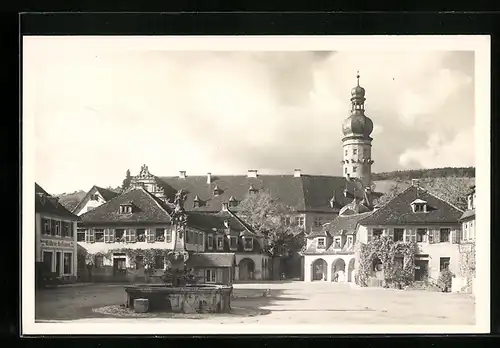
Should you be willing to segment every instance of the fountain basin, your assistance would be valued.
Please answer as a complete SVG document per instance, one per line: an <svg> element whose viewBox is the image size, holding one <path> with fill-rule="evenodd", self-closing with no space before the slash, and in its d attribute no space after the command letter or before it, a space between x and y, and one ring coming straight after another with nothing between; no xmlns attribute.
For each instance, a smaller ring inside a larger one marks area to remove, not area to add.
<svg viewBox="0 0 500 348"><path fill-rule="evenodd" d="M231 309L230 304L233 288L232 286L209 284L190 284L180 287L176 287L166 284L140 284L138 285L125 286L126 298L126 308L133 309L135 299L147 299L149 302L149 311L156 311L180 313L229 313Z"/></svg>

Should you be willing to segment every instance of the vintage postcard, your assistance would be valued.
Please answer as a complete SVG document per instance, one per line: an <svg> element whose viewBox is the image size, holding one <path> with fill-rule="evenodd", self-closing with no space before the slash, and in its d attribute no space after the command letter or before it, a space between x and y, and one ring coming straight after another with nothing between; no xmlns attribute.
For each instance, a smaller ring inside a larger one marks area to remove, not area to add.
<svg viewBox="0 0 500 348"><path fill-rule="evenodd" d="M24 36L22 53L23 161L22 296L22 334L155 334L476 333L489 332L490 290L489 240L490 236L490 40L488 36L331 36L212 37Z"/></svg>

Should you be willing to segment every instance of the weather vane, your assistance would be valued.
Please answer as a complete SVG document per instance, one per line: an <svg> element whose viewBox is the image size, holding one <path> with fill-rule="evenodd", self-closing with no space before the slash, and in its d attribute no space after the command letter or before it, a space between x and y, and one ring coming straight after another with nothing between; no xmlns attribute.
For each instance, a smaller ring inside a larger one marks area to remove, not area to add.
<svg viewBox="0 0 500 348"><path fill-rule="evenodd" d="M356 75L357 79L357 83L359 87L359 81L360 75L359 74L359 70L357 70L357 77Z"/></svg>

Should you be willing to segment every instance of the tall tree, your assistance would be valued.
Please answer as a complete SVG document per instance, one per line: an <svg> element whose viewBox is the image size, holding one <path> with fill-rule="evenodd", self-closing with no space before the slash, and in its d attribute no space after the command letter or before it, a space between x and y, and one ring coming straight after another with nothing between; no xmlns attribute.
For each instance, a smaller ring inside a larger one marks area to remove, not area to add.
<svg viewBox="0 0 500 348"><path fill-rule="evenodd" d="M430 192L450 203L463 210L467 210L467 196L470 186L474 184L475 180L474 178L466 177L441 177L439 178L435 178L424 180L422 180L421 186Z"/></svg>
<svg viewBox="0 0 500 348"><path fill-rule="evenodd" d="M255 230L263 233L267 240L267 249L272 255L279 256L283 256L288 255L292 252L300 251L304 244L303 227L299 226L295 219L296 210L293 208L275 201L268 192L264 191L254 194L250 194L239 204L238 215Z"/></svg>
<svg viewBox="0 0 500 348"><path fill-rule="evenodd" d="M122 188L121 186L122 191L123 191L129 188L131 183L132 178L129 168L126 172L126 176L122 183Z"/></svg>

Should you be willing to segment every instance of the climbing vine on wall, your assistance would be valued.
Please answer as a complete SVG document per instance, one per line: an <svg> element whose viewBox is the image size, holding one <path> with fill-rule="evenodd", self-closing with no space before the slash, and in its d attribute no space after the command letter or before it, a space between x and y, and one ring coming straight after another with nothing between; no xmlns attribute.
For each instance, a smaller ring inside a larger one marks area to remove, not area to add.
<svg viewBox="0 0 500 348"><path fill-rule="evenodd" d="M463 250L460 252L459 267L460 276L470 280L475 277L476 273L476 255L475 244L473 241L470 245L470 249L466 250Z"/></svg>
<svg viewBox="0 0 500 348"><path fill-rule="evenodd" d="M368 280L373 271L374 264L374 260L379 259L381 266L384 276L384 286L389 287L394 287L399 288L412 283L414 275L414 260L415 256L418 252L418 245L414 242L395 242L388 237L383 236L365 244L361 244L360 249L360 258L359 269L357 279L360 286L368 287ZM403 258L401 264L394 261L398 256Z"/></svg>
<svg viewBox="0 0 500 348"><path fill-rule="evenodd" d="M130 267L135 267L137 261L139 257L142 258L142 264L150 268L154 268L156 257L162 257L166 260L167 253L171 250L165 249L150 248L146 249L119 248L121 249L116 249L110 250L106 252L99 252L92 254L87 254L87 264L95 264L96 257L101 257L107 260L111 261L113 257L113 254L122 253L126 255L129 261Z"/></svg>

